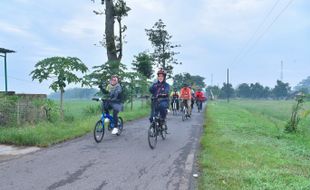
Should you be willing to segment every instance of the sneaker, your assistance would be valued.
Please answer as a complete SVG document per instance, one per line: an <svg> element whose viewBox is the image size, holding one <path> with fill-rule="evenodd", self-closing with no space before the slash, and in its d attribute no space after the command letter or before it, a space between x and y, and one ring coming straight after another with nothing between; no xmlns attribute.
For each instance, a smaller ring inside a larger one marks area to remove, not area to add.
<svg viewBox="0 0 310 190"><path fill-rule="evenodd" d="M112 132L110 133L114 135L118 134L119 130L119 129L115 127L116 128L113 128Z"/></svg>

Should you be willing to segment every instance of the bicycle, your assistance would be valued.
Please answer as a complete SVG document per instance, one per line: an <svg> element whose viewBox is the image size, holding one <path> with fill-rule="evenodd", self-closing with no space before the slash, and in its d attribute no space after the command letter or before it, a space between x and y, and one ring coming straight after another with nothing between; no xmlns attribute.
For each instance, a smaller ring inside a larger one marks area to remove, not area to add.
<svg viewBox="0 0 310 190"><path fill-rule="evenodd" d="M177 99L173 98L172 100L173 102L172 103L172 107L173 115L177 115Z"/></svg>
<svg viewBox="0 0 310 190"><path fill-rule="evenodd" d="M101 118L96 122L93 133L94 134L94 138L97 143L101 142L104 136L105 132L105 126L110 132L114 127L114 120L113 116L110 115L108 111L105 111L108 106L109 102L109 100L107 99L96 98L92 98L92 100L97 101L101 101L102 103L102 111ZM123 130L123 119L120 117L118 117L118 126L119 132L115 135L120 136Z"/></svg>
<svg viewBox="0 0 310 190"><path fill-rule="evenodd" d="M184 121L188 119L189 117L190 119L190 116L188 112L187 103L186 99L185 101L184 99L182 102L182 121Z"/></svg>
<svg viewBox="0 0 310 190"><path fill-rule="evenodd" d="M151 125L150 126L148 130L148 143L151 149L154 149L156 146L157 142L157 138L159 135L161 136L163 140L165 140L167 135L167 126L164 120L165 119L160 118L158 114L154 116L153 116ZM154 106L153 111L158 108L159 101L158 98L152 98L152 102Z"/></svg>

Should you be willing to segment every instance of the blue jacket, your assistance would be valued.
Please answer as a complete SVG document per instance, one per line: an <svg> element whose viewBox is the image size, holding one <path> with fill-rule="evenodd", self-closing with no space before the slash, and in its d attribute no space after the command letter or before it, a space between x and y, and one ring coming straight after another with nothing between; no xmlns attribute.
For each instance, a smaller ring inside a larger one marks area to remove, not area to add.
<svg viewBox="0 0 310 190"><path fill-rule="evenodd" d="M152 95L152 97L156 97L160 94L167 94L167 98L162 100L167 100L168 102L169 98L170 85L164 81L164 82L161 83L158 81L152 85L149 90Z"/></svg>

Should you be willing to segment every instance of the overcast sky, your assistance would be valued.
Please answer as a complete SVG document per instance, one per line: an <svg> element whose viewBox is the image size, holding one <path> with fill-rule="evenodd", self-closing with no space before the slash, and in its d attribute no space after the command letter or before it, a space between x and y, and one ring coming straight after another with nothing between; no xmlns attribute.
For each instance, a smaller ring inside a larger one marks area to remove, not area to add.
<svg viewBox="0 0 310 190"><path fill-rule="evenodd" d="M133 56L145 50L153 51L145 33L145 28L151 28L158 19L162 19L167 26L168 32L173 36L172 42L183 46L177 49L180 53L176 58L184 64L175 67L174 74L185 72L205 77L207 85L211 85L211 75L213 75L213 85L222 85L226 78L226 69L230 68L231 83L235 86L243 82L249 83L258 82L267 86L274 87L276 80L280 79L281 67L281 59L283 63L283 80L293 86L310 75L310 21L310 0L184 0L126 0L127 4L132 8L124 22L128 27L126 34L126 43L124 49L124 56L122 62L130 68ZM78 56L91 70L92 66L103 64L107 60L105 48L94 46L101 40L104 32L104 16L97 16L91 12L95 10L103 10L101 4L87 0L0 0L0 47L15 50L16 53L8 55L8 89L20 93L50 93L49 85L50 81L42 83L33 82L29 75L38 61L48 57L57 56ZM3 60L0 58L0 91L4 89L4 77Z"/></svg>

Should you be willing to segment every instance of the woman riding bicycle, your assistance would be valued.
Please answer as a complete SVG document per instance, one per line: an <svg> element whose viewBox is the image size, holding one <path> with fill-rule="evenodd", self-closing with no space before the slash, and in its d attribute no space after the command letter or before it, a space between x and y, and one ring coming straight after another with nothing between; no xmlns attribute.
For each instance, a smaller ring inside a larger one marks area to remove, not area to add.
<svg viewBox="0 0 310 190"><path fill-rule="evenodd" d="M165 122L166 117L167 113L167 109L169 106L169 96L170 86L166 81L166 72L162 69L160 69L157 73L158 81L151 86L149 90L152 95L152 98L158 98L158 106L154 104L157 102L152 102L151 108L150 121L151 122L153 121L153 117L159 113L160 114L160 118Z"/></svg>
<svg viewBox="0 0 310 190"><path fill-rule="evenodd" d="M123 110L123 105L121 101L121 97L120 97L122 92L122 88L119 83L119 79L116 75L112 75L114 76L111 76L110 82L106 89L109 93L109 105L105 108L106 110L104 111L109 111L107 110L111 109L113 110L114 126L114 127L111 133L114 134L118 134L119 130L117 127L118 125L118 113Z"/></svg>

